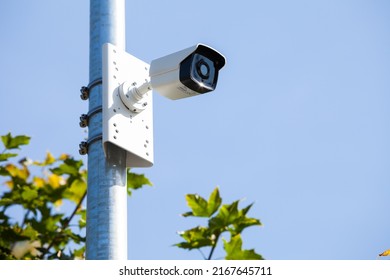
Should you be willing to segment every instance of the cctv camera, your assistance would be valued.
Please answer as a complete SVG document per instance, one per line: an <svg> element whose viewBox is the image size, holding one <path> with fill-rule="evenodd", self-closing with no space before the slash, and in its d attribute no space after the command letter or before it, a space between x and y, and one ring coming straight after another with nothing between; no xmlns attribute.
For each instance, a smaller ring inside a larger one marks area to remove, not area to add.
<svg viewBox="0 0 390 280"><path fill-rule="evenodd" d="M102 70L103 98L102 102L103 122L102 140L105 154L107 155L107 144L111 143L126 151L126 167L144 167L153 165L153 99L150 91L154 90L171 99L180 99L206 93L215 90L218 80L219 71L225 64L225 57L215 50L203 44L198 44L194 46L152 61L151 64L144 62L112 44L107 43L103 45ZM82 153L88 153L87 149L80 146Z"/></svg>
<svg viewBox="0 0 390 280"><path fill-rule="evenodd" d="M144 82L140 83L134 82L125 82L120 85L119 90L119 95L122 101L128 109L135 113L143 111L147 106L147 93L152 89L164 96L171 99L179 99L198 95L213 91L216 87L218 79L218 72L225 64L225 60L224 56L212 48L203 44L197 44L197 45L163 57L153 60L150 65L149 73L149 77L145 77Z"/></svg>
<svg viewBox="0 0 390 280"><path fill-rule="evenodd" d="M164 96L171 99L179 99L194 96L212 91L216 88L219 70L225 65L225 60L224 56L212 48L203 44L197 44L197 45L163 57L151 61L149 74L151 87L159 93Z"/></svg>

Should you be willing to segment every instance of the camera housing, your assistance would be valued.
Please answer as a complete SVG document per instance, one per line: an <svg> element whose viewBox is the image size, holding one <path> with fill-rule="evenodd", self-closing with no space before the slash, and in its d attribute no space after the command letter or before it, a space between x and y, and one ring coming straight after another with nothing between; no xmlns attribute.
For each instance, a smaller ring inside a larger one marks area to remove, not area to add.
<svg viewBox="0 0 390 280"><path fill-rule="evenodd" d="M174 100L203 94L215 90L217 84L219 71L225 64L226 60L224 56L213 48L203 44L199 44L166 56L153 60L150 65L149 75L151 87L160 94L166 97Z"/></svg>

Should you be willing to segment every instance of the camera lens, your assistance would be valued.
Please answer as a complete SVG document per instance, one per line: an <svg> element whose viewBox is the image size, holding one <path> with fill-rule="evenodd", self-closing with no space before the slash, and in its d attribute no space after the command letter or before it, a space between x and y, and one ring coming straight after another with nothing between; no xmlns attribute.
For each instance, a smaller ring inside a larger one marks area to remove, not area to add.
<svg viewBox="0 0 390 280"><path fill-rule="evenodd" d="M210 74L210 68L208 64L202 59L197 64L196 69L197 67L197 72L201 78L206 79L208 79Z"/></svg>
<svg viewBox="0 0 390 280"><path fill-rule="evenodd" d="M214 90L217 82L218 76L218 71L214 64L213 60L202 54L194 53L183 60L180 66L180 76L179 76L181 83L191 90L201 94Z"/></svg>

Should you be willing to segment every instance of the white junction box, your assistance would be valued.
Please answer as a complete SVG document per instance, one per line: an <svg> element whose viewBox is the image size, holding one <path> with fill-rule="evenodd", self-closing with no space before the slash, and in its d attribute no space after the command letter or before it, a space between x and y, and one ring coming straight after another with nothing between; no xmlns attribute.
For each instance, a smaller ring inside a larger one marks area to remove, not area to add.
<svg viewBox="0 0 390 280"><path fill-rule="evenodd" d="M126 107L122 101L119 92L119 87L125 82L135 86L144 84L149 76L149 65L141 60L131 55L111 44L107 43L103 45L103 63L102 67L103 99L102 107L103 119L103 146L105 154L107 154L107 143L109 142L121 148L126 151L126 167L149 167L153 165L154 158L153 143L153 108L152 91L150 91L143 96L142 102L143 110L139 111Z"/></svg>

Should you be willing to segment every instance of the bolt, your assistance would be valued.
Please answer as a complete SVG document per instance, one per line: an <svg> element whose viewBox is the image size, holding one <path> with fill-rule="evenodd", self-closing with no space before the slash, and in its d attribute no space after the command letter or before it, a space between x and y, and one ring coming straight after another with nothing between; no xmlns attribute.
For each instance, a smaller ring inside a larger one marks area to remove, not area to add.
<svg viewBox="0 0 390 280"><path fill-rule="evenodd" d="M80 127L82 127L83 128L88 126L88 124L89 118L87 114L82 114L80 117L80 124L79 122Z"/></svg>
<svg viewBox="0 0 390 280"><path fill-rule="evenodd" d="M82 86L80 90L81 94L80 96L82 100L87 100L89 97L89 88L85 86Z"/></svg>
<svg viewBox="0 0 390 280"><path fill-rule="evenodd" d="M141 105L144 107L148 106L147 105L147 102L146 102Z"/></svg>
<svg viewBox="0 0 390 280"><path fill-rule="evenodd" d="M79 151L80 155L86 155L88 152L88 143L84 141L82 141L79 145L79 149L80 147Z"/></svg>

